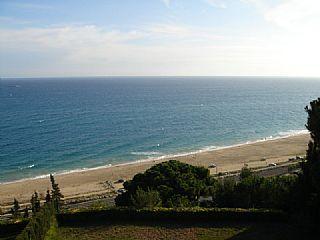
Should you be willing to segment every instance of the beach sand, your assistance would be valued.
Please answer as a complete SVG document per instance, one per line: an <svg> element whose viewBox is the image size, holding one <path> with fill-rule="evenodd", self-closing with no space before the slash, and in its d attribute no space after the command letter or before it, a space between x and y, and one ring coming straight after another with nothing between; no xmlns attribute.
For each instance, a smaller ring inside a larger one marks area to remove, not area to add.
<svg viewBox="0 0 320 240"><path fill-rule="evenodd" d="M106 191L104 182L109 181L115 181L119 179L131 179L137 173L142 172L149 168L154 164L171 159L175 159L187 163L194 165L207 167L212 163L216 164L217 169L210 169L211 173L232 171L241 169L246 163L250 167L258 167L266 166L270 163L275 163L288 161L288 158L300 155L305 155L309 138L309 134L303 134L294 136L246 144L210 151L183 156L157 160L141 162L131 164L115 166L79 172L57 175L55 178L60 187L63 194L67 197L73 197L100 193ZM49 178L42 178L4 184L0 184L0 205L4 206L12 203L14 196L21 202L28 202L33 192L37 191L43 194L50 188L50 182ZM261 159L267 159L264 161Z"/></svg>

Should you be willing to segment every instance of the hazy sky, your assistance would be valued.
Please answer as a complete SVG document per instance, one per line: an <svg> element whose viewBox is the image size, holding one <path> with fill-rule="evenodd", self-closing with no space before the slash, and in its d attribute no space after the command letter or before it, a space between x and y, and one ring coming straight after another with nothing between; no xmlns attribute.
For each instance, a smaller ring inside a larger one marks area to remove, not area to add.
<svg viewBox="0 0 320 240"><path fill-rule="evenodd" d="M320 76L320 0L54 0L28 1L0 0L0 77L73 76L126 75L152 75L156 76L179 75L268 75L301 76Z"/></svg>

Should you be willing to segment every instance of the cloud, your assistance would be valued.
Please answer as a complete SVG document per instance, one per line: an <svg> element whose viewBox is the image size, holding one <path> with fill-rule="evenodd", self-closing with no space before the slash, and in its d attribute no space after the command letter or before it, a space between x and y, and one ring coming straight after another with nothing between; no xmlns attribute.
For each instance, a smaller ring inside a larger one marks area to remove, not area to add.
<svg viewBox="0 0 320 240"><path fill-rule="evenodd" d="M151 24L123 32L117 29L108 29L93 25L73 25L32 28L6 29L0 29L0 76L73 76L98 75L227 75L320 75L320 70L317 58L320 54L317 39L307 39L303 36L279 35L275 34L264 38L258 36L252 37L242 37L233 35L219 34L212 29L194 26L170 24Z"/></svg>
<svg viewBox="0 0 320 240"><path fill-rule="evenodd" d="M162 0L163 4L164 3L167 8L169 8L171 3L171 0Z"/></svg>
<svg viewBox="0 0 320 240"><path fill-rule="evenodd" d="M11 74L15 75L20 74L24 76L55 75L169 75L201 74L205 75L212 71L212 67L215 63L229 61L237 61L244 51L252 46L234 45L228 39L205 30L185 26L158 24L146 26L144 28L124 32L116 30L106 30L93 25L50 27L46 28L0 29L0 56L0 72L2 76ZM13 56L21 56L16 58Z"/></svg>
<svg viewBox="0 0 320 240"><path fill-rule="evenodd" d="M276 3L270 4L273 2L266 0L241 0L242 2L254 5L261 13L264 16L265 20L279 27L290 30L301 29L308 26L313 25L314 27L319 26L320 20L320 0L292 0L280 1Z"/></svg>
<svg viewBox="0 0 320 240"><path fill-rule="evenodd" d="M301 24L309 24L310 17L313 21L313 18L318 16L319 21L320 9L320 0L290 0L270 8L265 11L265 16L266 20L271 22L281 27L287 28L291 29L297 26L301 26Z"/></svg>

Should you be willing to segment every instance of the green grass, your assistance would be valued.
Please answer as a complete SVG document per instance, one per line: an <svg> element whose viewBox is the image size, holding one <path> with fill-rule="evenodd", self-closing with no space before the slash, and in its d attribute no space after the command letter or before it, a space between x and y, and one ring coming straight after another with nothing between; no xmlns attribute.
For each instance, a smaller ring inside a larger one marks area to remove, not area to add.
<svg viewBox="0 0 320 240"><path fill-rule="evenodd" d="M257 224L252 223L242 224L224 223L226 224L208 224L190 225L170 223L163 224L129 224L103 225L74 227L60 227L59 229L60 239L81 240L87 240L92 239L101 240L105 239L118 240L146 240L150 239L155 240L176 240L180 239L191 240L219 240L230 239L239 240L246 239L244 240L256 239L263 240L272 239L276 240L295 239L299 239L293 228L285 224L270 224L272 223L264 224L261 223Z"/></svg>
<svg viewBox="0 0 320 240"><path fill-rule="evenodd" d="M52 220L51 225L47 233L46 234L45 239L43 240L55 240L59 239L59 234L58 225L57 221L55 217L52 217Z"/></svg>

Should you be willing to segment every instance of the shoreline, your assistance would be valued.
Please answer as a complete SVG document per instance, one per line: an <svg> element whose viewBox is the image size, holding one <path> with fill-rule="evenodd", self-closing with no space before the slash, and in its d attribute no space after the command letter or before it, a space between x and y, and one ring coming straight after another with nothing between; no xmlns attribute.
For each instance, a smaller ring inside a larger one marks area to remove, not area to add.
<svg viewBox="0 0 320 240"><path fill-rule="evenodd" d="M253 144L261 142L275 141L275 140L288 138L296 136L309 134L307 130L290 130L282 136L275 136L277 137L270 136L255 140L250 140L245 142L239 143L223 146L214 146L214 145L201 148L198 150L162 155L163 156L145 158L145 159L136 160L115 164L108 164L100 166L89 168L91 167L85 168L87 167L70 170L64 170L57 172L52 172L53 175L56 176L78 173L89 171L92 171L114 167L124 166L146 162L150 162L157 161L165 159L185 157L208 152L215 151L237 147L244 146L249 144ZM27 181L41 179L49 178L50 173L46 174L40 175L33 177L29 177L6 182L0 182L0 186L3 185L12 184Z"/></svg>
<svg viewBox="0 0 320 240"><path fill-rule="evenodd" d="M283 162L288 160L288 158L298 155L305 155L309 138L309 134L302 133L277 137L269 139L265 139L208 150L202 150L182 154L174 156L161 157L120 164L104 166L93 169L86 169L65 173L56 174L55 177L60 187L63 194L67 197L95 194L96 192L106 191L105 182L109 181L113 182L119 179L130 179L137 173L142 172L149 168L153 165L170 159L174 159L194 165L207 167L213 162L217 165L217 169L211 169L211 173L231 171L241 169L245 163L250 167L263 166L272 162ZM50 182L48 177L20 180L13 182L0 184L0 205L10 204L15 196L21 202L28 202L32 193L36 190L43 195L50 186Z"/></svg>

